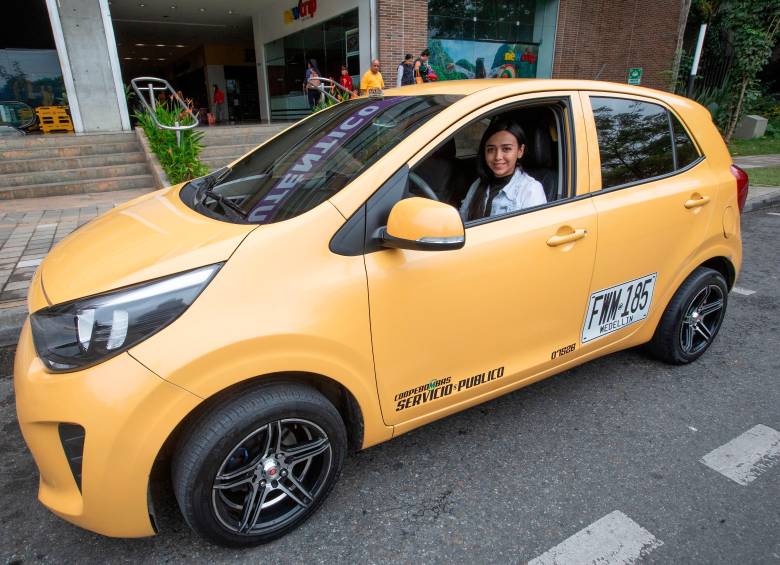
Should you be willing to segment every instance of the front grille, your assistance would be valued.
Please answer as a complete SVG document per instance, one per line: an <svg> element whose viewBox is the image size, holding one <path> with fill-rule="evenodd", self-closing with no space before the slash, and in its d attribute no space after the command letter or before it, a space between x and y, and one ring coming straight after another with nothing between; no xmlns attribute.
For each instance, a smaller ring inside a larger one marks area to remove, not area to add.
<svg viewBox="0 0 780 565"><path fill-rule="evenodd" d="M85 429L81 426L76 424L60 423L58 429L62 445L76 483L81 492L83 449L84 449Z"/></svg>

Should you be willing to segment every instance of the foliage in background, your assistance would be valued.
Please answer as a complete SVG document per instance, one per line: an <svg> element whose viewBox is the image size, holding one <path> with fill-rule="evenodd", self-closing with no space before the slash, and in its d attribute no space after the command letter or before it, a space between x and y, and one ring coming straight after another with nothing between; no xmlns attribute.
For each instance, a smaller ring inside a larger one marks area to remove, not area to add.
<svg viewBox="0 0 780 565"><path fill-rule="evenodd" d="M176 132L157 128L151 116L146 112L135 112L134 117L144 130L149 141L151 149L157 156L169 180L175 184L208 174L208 168L198 159L203 147L202 142L203 132L194 130L186 130L181 132L181 144L177 145ZM181 110L177 107L173 108L166 102L157 103L156 112L157 121L165 125L174 125L175 121L180 120Z"/></svg>
<svg viewBox="0 0 780 565"><path fill-rule="evenodd" d="M762 86L756 77L769 60L780 26L780 0L693 0L689 16L689 28L704 23L708 25L699 73L692 97L710 109L714 120L728 142L732 138L734 129L746 111L756 112L762 96ZM681 57L679 79L675 85L675 92L685 95L687 79L691 66L692 54Z"/></svg>
<svg viewBox="0 0 780 565"><path fill-rule="evenodd" d="M780 27L780 0L729 0L720 7L722 27L728 32L734 55L730 72L729 90L730 94L727 107L728 121L725 132L725 141L730 141L737 124L745 112L746 107L758 94L757 75L770 58ZM749 87L752 91L747 98Z"/></svg>
<svg viewBox="0 0 780 565"><path fill-rule="evenodd" d="M323 94L320 97L320 101L312 108L312 112L317 112L321 110L337 104L342 101L348 100L350 98L349 94L337 92L333 95L340 100L334 100L327 96Z"/></svg>

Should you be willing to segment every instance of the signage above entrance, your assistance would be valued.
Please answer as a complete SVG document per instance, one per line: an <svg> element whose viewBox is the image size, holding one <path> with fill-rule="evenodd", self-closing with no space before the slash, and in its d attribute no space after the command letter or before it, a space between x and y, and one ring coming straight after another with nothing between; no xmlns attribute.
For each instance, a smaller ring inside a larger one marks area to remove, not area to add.
<svg viewBox="0 0 780 565"><path fill-rule="evenodd" d="M292 21L307 19L313 17L317 9L317 0L299 0L298 5L284 12L284 19L285 25L294 22Z"/></svg>

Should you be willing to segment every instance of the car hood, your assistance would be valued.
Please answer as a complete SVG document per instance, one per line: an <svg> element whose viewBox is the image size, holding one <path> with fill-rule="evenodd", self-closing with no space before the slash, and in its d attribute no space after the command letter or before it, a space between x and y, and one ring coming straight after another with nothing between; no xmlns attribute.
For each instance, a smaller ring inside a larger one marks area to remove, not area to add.
<svg viewBox="0 0 780 565"><path fill-rule="evenodd" d="M249 232L258 226L227 223L206 217L186 206L178 196L181 184L146 195L117 207L76 230L54 247L41 265L41 275L44 292L49 303L55 304L103 292L182 271L226 260Z"/></svg>

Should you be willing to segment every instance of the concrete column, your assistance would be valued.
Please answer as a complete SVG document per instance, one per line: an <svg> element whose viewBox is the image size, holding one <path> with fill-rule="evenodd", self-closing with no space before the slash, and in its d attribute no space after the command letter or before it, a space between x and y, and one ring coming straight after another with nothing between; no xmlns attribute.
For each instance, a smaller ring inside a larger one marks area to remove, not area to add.
<svg viewBox="0 0 780 565"><path fill-rule="evenodd" d="M74 127L77 132L90 133L130 130L130 124L119 64L117 49L107 0L46 0L56 46L61 65Z"/></svg>
<svg viewBox="0 0 780 565"><path fill-rule="evenodd" d="M559 0L537 0L535 16L533 41L539 43L539 48L537 66L537 78L552 78L552 76L559 6Z"/></svg>

